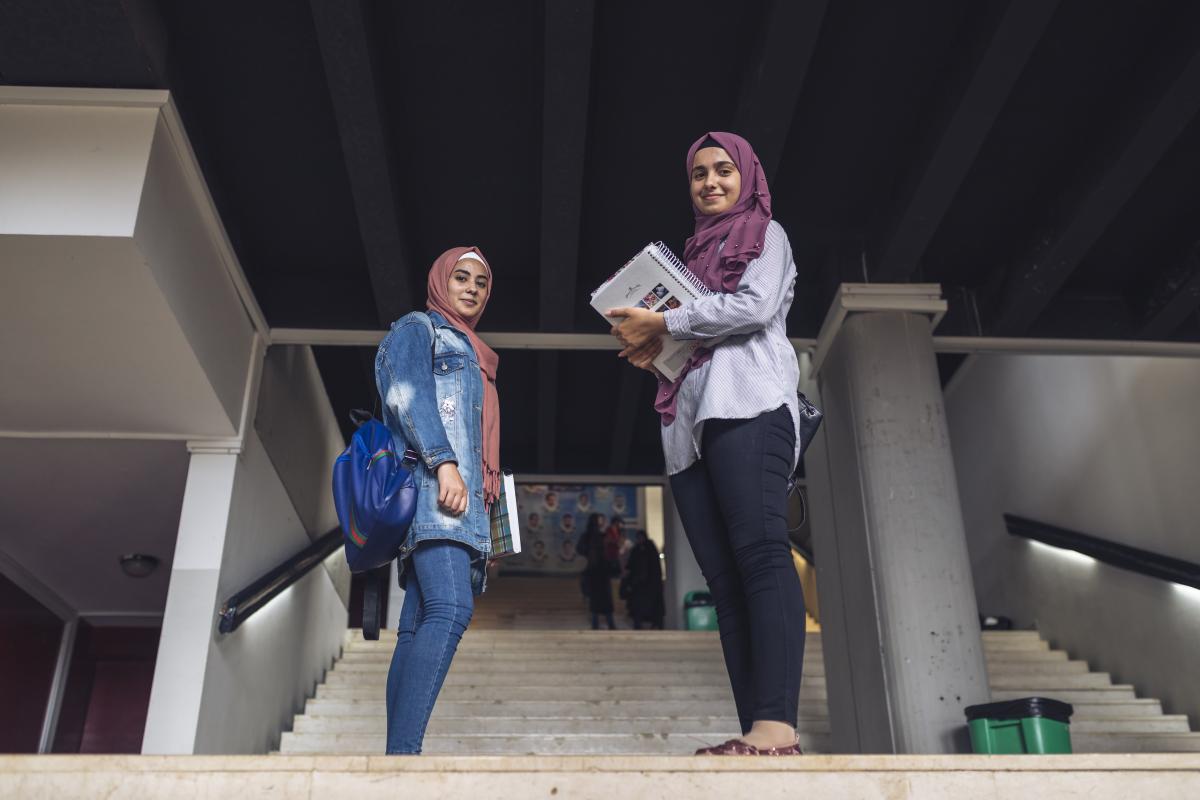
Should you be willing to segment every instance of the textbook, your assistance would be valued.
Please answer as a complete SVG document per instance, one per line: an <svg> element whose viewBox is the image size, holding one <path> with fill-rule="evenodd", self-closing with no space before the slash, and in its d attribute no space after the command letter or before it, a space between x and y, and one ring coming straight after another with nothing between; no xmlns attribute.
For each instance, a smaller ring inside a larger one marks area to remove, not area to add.
<svg viewBox="0 0 1200 800"><path fill-rule="evenodd" d="M505 470L501 475L501 489L499 497L493 504L490 511L491 553L489 558L496 559L520 553L522 548L519 527L519 518L517 506L517 496L513 474Z"/></svg>
<svg viewBox="0 0 1200 800"><path fill-rule="evenodd" d="M640 307L660 312L685 306L700 297L714 294L661 242L655 242L642 249L616 273L592 293L591 304L602 316L610 309L622 307ZM664 334L662 351L652 364L668 381L674 382L699 342L695 341L677 341Z"/></svg>

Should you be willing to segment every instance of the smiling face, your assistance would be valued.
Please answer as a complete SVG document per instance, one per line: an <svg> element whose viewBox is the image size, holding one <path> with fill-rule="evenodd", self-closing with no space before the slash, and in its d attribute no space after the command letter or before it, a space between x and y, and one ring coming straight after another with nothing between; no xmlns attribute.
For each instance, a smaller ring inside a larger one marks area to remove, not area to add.
<svg viewBox="0 0 1200 800"><path fill-rule="evenodd" d="M464 319L469 320L478 316L482 311L490 291L490 283L486 269L480 261L473 259L466 259L456 263L451 273L447 286L451 307Z"/></svg>
<svg viewBox="0 0 1200 800"><path fill-rule="evenodd" d="M694 206L704 215L715 215L723 213L733 207L739 199L741 190L741 176L731 157L725 149L718 147L706 147L698 150L693 160L690 181L690 191Z"/></svg>

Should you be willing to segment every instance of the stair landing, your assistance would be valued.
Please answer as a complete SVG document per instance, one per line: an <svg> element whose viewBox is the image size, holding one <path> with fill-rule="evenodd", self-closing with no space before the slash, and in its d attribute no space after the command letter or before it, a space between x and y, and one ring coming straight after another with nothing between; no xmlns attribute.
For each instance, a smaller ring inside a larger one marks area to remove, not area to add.
<svg viewBox="0 0 1200 800"><path fill-rule="evenodd" d="M190 798L234 797L297 800L393 800L397 797L473 797L497 800L564 797L579 800L713 798L753 797L759 800L814 798L911 800L1026 800L1030 798L1105 800L1200 797L1200 757L1193 755L1140 755L1010 756L809 756L798 758L644 757L501 757L271 756L0 756L0 798Z"/></svg>

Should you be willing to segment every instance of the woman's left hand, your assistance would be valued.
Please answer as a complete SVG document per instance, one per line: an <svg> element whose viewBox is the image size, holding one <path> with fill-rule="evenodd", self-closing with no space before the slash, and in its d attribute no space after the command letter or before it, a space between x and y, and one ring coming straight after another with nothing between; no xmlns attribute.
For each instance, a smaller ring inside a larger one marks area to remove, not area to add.
<svg viewBox="0 0 1200 800"><path fill-rule="evenodd" d="M637 350L668 332L663 313L656 312L643 308L628 307L611 309L605 315L616 322L610 332L626 347L621 353L622 357L632 350Z"/></svg>
<svg viewBox="0 0 1200 800"><path fill-rule="evenodd" d="M653 372L657 372L653 366L653 362L662 351L663 347L661 339L656 337L639 348L627 347L619 353L620 357L626 358L633 366Z"/></svg>

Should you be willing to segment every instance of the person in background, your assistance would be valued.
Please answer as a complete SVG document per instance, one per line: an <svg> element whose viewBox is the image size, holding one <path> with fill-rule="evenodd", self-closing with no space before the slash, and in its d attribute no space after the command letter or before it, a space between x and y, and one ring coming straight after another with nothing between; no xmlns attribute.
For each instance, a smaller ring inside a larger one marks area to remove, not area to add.
<svg viewBox="0 0 1200 800"><path fill-rule="evenodd" d="M499 358L474 332L492 291L492 273L479 248L459 247L445 251L434 263L428 277L428 320L418 311L397 320L379 346L375 365L377 386L384 405L384 419L398 448L408 448L419 454L414 476L420 490L415 515L399 559L400 583L406 590L386 688L387 708L387 754L420 754L429 717L459 642L473 614L473 597L484 590L486 558L491 548L488 510L499 494L499 403L495 382Z"/></svg>
<svg viewBox="0 0 1200 800"><path fill-rule="evenodd" d="M615 564L619 563L622 542L625 538L624 531L624 522L621 516L614 516L609 526L604 531L604 554L606 559Z"/></svg>
<svg viewBox="0 0 1200 800"><path fill-rule="evenodd" d="M662 630L664 615L663 586L660 555L656 545L648 537L645 531L639 530L636 535L637 541L630 552L627 565L630 616L635 630L639 630L646 626Z"/></svg>
<svg viewBox="0 0 1200 800"><path fill-rule="evenodd" d="M660 380L654 407L660 414L666 470L687 537L715 601L723 651L743 735L698 754L797 755L801 753L796 728L805 633L804 601L787 539L787 481L798 459L798 360L786 332L786 319L793 297L796 270L786 232L772 219L771 198L764 170L748 141L732 133L712 132L700 137L687 153L686 170L696 227L683 252L688 270L713 293L661 314L640 308L612 309L613 333L625 346L620 354L636 366L652 370L652 360L661 352L663 336L700 343L675 382Z"/></svg>
<svg viewBox="0 0 1200 800"><path fill-rule="evenodd" d="M599 617L603 615L610 630L616 630L613 614L612 583L613 571L612 562L606 558L604 533L600 527L600 514L591 514L588 518L587 527L580 541L586 547L587 563L583 573L582 581L585 595L587 595L592 629L599 629Z"/></svg>

